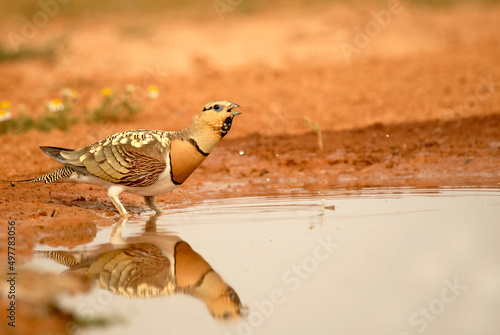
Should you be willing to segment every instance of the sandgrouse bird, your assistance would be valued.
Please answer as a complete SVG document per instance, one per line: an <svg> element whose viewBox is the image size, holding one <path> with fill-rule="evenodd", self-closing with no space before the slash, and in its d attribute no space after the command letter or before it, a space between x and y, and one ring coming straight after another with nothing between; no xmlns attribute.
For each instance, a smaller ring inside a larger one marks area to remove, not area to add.
<svg viewBox="0 0 500 335"><path fill-rule="evenodd" d="M76 150L44 146L40 147L43 152L65 166L28 181L49 183L54 182L74 182L91 184L107 188L110 199L122 217L130 216L120 201L119 196L123 191L143 196L146 204L159 215L164 211L157 206L155 196L169 192L180 186L204 160L216 145L229 132L234 117L242 113L232 110L240 105L221 100L207 103L193 124L181 130L175 131L147 130L133 130L115 133L99 141Z"/></svg>

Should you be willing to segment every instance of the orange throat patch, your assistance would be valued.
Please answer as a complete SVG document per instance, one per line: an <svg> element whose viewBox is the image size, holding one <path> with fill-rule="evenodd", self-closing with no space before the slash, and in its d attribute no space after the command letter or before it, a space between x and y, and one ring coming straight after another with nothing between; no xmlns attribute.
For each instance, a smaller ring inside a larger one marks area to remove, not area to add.
<svg viewBox="0 0 500 335"><path fill-rule="evenodd" d="M179 185L183 183L201 163L205 160L206 156L204 155L197 149L196 144L186 140L180 139L174 139L171 143L170 159L171 171L171 178L174 183Z"/></svg>

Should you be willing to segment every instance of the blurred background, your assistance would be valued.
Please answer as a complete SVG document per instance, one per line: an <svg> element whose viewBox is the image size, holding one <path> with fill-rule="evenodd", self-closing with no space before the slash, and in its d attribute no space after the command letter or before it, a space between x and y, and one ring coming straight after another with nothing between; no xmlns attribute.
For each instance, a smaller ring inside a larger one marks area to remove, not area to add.
<svg viewBox="0 0 500 335"><path fill-rule="evenodd" d="M225 99L239 103L256 122L235 125L233 136L243 136L255 132L266 135L304 132L309 129L303 118L308 117L326 130L352 129L378 123L396 123L440 119L451 119L498 112L499 97L494 86L499 77L500 6L498 1L409 0L303 1L220 0L164 1L110 1L26 0L0 3L0 101L12 122L21 117L19 124L3 127L3 133L23 133L32 127L44 130L55 128L69 129L73 124L90 122L90 126L82 126L85 131L95 128L92 122L113 121L101 128L104 135L116 129L112 123L128 120L140 111L141 127L176 129L187 124L208 100ZM48 112L60 109L73 115L58 121Z"/></svg>
<svg viewBox="0 0 500 335"><path fill-rule="evenodd" d="M241 105L243 114L236 119L228 136L179 191L158 197L163 207L187 206L211 196L226 198L240 192L306 189L317 193L319 189L381 187L499 186L500 133L500 1L492 0L313 0L203 0L169 1L164 0L122 1L21 0L0 1L0 181L30 178L60 166L39 151L39 145L78 148L118 131L141 128L175 130L188 126L207 101L224 99ZM54 245L68 245L71 236L80 244L93 240L96 222L105 221L110 226L115 215L104 191L88 186L9 184L1 184L0 213L20 223L17 254L27 260L43 232L58 232ZM136 215L145 209L141 197L123 195L122 200ZM480 292L491 301L487 285ZM375 241L382 251L391 250ZM46 329L33 322L33 328ZM344 258L350 267L352 258Z"/></svg>

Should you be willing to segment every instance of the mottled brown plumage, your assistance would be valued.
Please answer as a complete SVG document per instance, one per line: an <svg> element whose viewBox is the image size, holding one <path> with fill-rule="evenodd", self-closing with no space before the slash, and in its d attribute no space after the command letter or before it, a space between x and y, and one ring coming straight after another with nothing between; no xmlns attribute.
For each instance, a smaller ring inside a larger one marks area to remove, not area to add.
<svg viewBox="0 0 500 335"><path fill-rule="evenodd" d="M105 289L122 296L132 298L143 298L162 297L177 294L186 294L203 301L212 315L217 319L228 320L239 318L243 311L241 302L235 290L225 282L222 278L202 256L192 249L190 245L177 236L170 234L165 235L156 233L156 216L149 218L144 234L124 238L120 234L120 228L128 220L120 219L111 234L111 243L100 244L96 249L77 251L34 251L37 255L53 260L68 267L66 274L77 273L89 278L97 287Z"/></svg>
<svg viewBox="0 0 500 335"><path fill-rule="evenodd" d="M171 191L186 180L204 160L216 145L230 130L233 118L242 113L231 110L241 106L222 100L207 103L198 117L193 124L179 131L143 130L133 130L116 133L107 137L102 140L75 150L55 147L41 146L42 151L65 166L46 174L35 178L31 180L47 183L54 182L80 182L92 184L108 188L108 194L121 216L128 216L127 212L119 200L119 195L124 191L144 196L147 205L158 213L163 211L155 204L155 196Z"/></svg>

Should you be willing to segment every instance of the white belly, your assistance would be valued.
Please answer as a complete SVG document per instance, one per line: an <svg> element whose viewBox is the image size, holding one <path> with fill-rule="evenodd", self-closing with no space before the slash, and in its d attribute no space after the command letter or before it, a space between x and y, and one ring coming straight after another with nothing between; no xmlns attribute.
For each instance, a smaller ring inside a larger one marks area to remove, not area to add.
<svg viewBox="0 0 500 335"><path fill-rule="evenodd" d="M170 171L166 171L169 169L166 169L159 177L158 181L152 185L144 187L136 187L124 186L124 191L127 192L143 196L155 196L170 192L179 186L175 184L171 181Z"/></svg>
<svg viewBox="0 0 500 335"><path fill-rule="evenodd" d="M109 189L112 185L116 193L128 192L142 196L155 196L163 194L170 192L175 189L178 185L174 184L171 180L170 173L168 167L159 177L158 181L152 185L144 187L136 187L126 186L118 184L114 184L110 182L91 175L84 175L75 173L64 181L69 182L85 183L102 187Z"/></svg>

